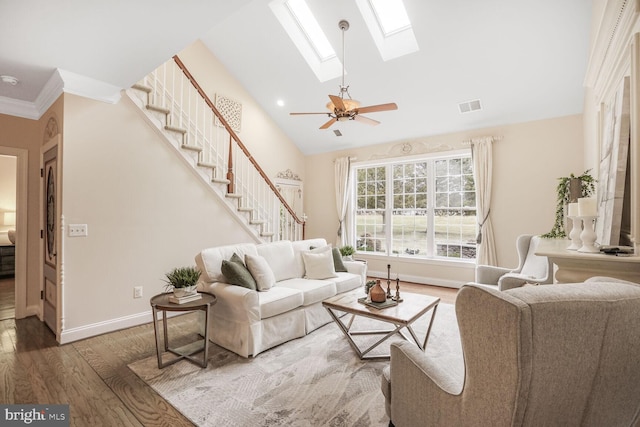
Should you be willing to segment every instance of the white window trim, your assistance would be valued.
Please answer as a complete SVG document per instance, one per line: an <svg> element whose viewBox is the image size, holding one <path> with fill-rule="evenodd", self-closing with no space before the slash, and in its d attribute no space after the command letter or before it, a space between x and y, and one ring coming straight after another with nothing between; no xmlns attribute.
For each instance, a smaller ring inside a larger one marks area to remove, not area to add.
<svg viewBox="0 0 640 427"><path fill-rule="evenodd" d="M394 254L389 252L389 248L391 248L390 235L385 234L385 240L387 249L387 253L362 252L356 252L359 256L383 259L399 258L404 262L411 262L435 265L449 265L454 264L475 265L476 259L436 257L433 253L433 238L430 233L427 238L428 250L428 255L424 258L409 257L402 254ZM388 166L399 163L409 163L422 160L430 160L437 159L454 158L471 155L471 149L456 150L418 154L409 156L387 158L364 161L356 161L352 163L353 170L364 167ZM352 173L350 177L351 181L351 195L348 208L348 214L350 218L354 218L357 209L355 201L357 197L357 181L356 173ZM386 194L385 214L388 218L392 211L390 200ZM428 194L435 194L435 180L429 178L428 185ZM350 241L356 242L355 222L351 231ZM428 197L428 210L433 211L434 197ZM433 229L434 225L434 219L433 215L429 215L428 224L429 229ZM388 182L391 168L386 167L387 180Z"/></svg>

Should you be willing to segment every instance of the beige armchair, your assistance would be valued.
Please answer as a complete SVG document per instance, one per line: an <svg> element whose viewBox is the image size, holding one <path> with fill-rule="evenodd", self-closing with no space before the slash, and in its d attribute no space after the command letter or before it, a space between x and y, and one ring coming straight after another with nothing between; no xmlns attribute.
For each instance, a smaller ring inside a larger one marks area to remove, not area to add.
<svg viewBox="0 0 640 427"><path fill-rule="evenodd" d="M382 389L391 423L397 427L444 426L640 426L640 285L627 282L588 281L584 283L525 287L505 291L474 285L465 285L458 294L455 307L464 357L464 373L455 374L446 358L435 361L409 342L392 343L390 366L383 372Z"/></svg>
<svg viewBox="0 0 640 427"><path fill-rule="evenodd" d="M518 267L514 269L485 265L476 266L475 283L479 284L496 286L501 290L505 290L522 286L527 283L536 284L549 284L553 283L553 265L547 257L535 255L535 251L540 241L541 237L533 235L521 235L517 238L516 247L519 259Z"/></svg>

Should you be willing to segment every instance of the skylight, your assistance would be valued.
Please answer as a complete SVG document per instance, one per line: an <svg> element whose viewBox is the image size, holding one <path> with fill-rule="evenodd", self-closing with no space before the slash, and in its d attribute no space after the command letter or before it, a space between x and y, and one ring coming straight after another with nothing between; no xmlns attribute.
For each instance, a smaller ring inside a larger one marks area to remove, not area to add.
<svg viewBox="0 0 640 427"><path fill-rule="evenodd" d="M305 0L287 0L285 4L289 9L290 12L295 19L321 61L325 61L337 55L336 54L325 34L320 27L317 21L308 6Z"/></svg>
<svg viewBox="0 0 640 427"><path fill-rule="evenodd" d="M383 60L386 61L418 51L419 49L403 0L356 0L356 3Z"/></svg>
<svg viewBox="0 0 640 427"><path fill-rule="evenodd" d="M369 0L371 7L372 8L382 32L386 37L401 31L412 27L402 0Z"/></svg>
<svg viewBox="0 0 640 427"><path fill-rule="evenodd" d="M342 64L310 9L305 0L272 0L269 4L272 11L292 41L321 83L340 76L342 72Z"/></svg>

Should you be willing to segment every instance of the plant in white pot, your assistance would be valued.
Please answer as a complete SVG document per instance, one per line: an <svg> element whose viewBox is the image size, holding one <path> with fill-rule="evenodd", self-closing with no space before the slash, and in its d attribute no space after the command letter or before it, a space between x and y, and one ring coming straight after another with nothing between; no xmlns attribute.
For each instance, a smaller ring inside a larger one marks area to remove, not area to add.
<svg viewBox="0 0 640 427"><path fill-rule="evenodd" d="M173 291L175 297L180 298L197 293L197 283L200 277L201 273L196 267L191 266L189 267L178 267L165 274L166 278L166 284L165 288L167 292Z"/></svg>
<svg viewBox="0 0 640 427"><path fill-rule="evenodd" d="M352 260L352 256L355 252L355 250L352 246L348 245L344 245L346 246L342 246L339 250L343 259L348 261Z"/></svg>

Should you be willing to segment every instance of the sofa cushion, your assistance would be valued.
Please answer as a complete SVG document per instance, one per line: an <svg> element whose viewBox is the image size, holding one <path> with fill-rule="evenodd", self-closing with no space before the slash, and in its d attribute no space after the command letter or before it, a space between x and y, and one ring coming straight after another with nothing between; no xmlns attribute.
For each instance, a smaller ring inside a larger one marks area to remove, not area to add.
<svg viewBox="0 0 640 427"><path fill-rule="evenodd" d="M336 295L336 284L331 280L319 280L296 278L280 281L282 282L277 282L273 289L280 287L294 289L301 292L303 296L303 305L306 306L322 301L332 296Z"/></svg>
<svg viewBox="0 0 640 427"><path fill-rule="evenodd" d="M295 289L275 286L267 292L258 292L258 296L260 311L260 318L263 319L270 318L302 306L303 302L303 293Z"/></svg>
<svg viewBox="0 0 640 427"><path fill-rule="evenodd" d="M343 261L342 256L339 249L337 248L332 248L332 252L334 264L334 268L336 272L346 272L348 271ZM311 250L317 249L313 246L311 246ZM330 244L329 247L331 247Z"/></svg>
<svg viewBox="0 0 640 427"><path fill-rule="evenodd" d="M298 241L292 241L292 247L294 252L295 266L295 275L292 277L300 278L304 277L305 273L304 262L301 254L302 252L311 250L314 248L326 247L327 243L325 239L321 238L316 238L314 239L310 239Z"/></svg>
<svg viewBox="0 0 640 427"><path fill-rule="evenodd" d="M333 247L332 252L334 263L334 267L336 272L346 272L348 271L344 263L343 262L342 256L339 249L338 248L334 248Z"/></svg>
<svg viewBox="0 0 640 427"><path fill-rule="evenodd" d="M334 266L332 252L330 247L326 247L329 249L320 252L308 251L304 251L301 253L305 268L305 274L304 278L309 279L325 279L337 277Z"/></svg>
<svg viewBox="0 0 640 427"><path fill-rule="evenodd" d="M223 260L221 264L221 270L227 283L244 287L253 290L257 290L257 286L255 280L240 258L234 253L230 260Z"/></svg>
<svg viewBox="0 0 640 427"><path fill-rule="evenodd" d="M202 273L201 280L208 282L225 282L225 278L221 270L222 260L229 260L235 252L242 260L248 254L257 255L256 245L251 243L241 244L223 246L208 248L201 251L195 258L196 264Z"/></svg>
<svg viewBox="0 0 640 427"><path fill-rule="evenodd" d="M258 291L268 291L275 283L275 277L273 272L267 262L265 258L259 255L254 255L246 254L245 259L247 268L255 280Z"/></svg>
<svg viewBox="0 0 640 427"><path fill-rule="evenodd" d="M273 242L261 244L256 247L257 254L264 257L274 274L276 281L277 282L295 277L297 272L292 242L288 241L276 241L278 242Z"/></svg>
<svg viewBox="0 0 640 427"><path fill-rule="evenodd" d="M364 294L364 284L361 280L361 276L353 273L337 272L336 275L337 277L331 279L336 285L336 293L343 293L357 288L361 286L363 287L363 296Z"/></svg>

